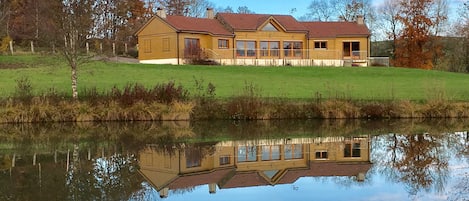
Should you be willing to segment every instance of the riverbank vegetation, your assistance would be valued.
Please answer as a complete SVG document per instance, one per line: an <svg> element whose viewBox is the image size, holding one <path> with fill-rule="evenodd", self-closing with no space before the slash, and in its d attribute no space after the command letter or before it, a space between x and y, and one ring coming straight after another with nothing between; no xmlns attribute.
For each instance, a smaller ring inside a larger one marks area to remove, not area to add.
<svg viewBox="0 0 469 201"><path fill-rule="evenodd" d="M90 61L79 70L80 94L78 100L73 100L69 91L70 86L65 62L57 58L49 56L0 56L0 88L0 122L46 122L105 121L180 120L231 119L302 119L385 118L456 118L469 117L469 87L469 75L456 73L399 68L285 67L183 66L130 64L99 61Z"/></svg>

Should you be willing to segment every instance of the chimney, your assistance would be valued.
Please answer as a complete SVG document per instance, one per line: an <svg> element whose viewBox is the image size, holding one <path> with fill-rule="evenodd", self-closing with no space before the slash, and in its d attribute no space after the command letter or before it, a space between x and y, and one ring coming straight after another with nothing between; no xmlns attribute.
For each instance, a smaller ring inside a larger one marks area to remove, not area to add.
<svg viewBox="0 0 469 201"><path fill-rule="evenodd" d="M169 188L164 188L159 191L160 198L167 198L169 193Z"/></svg>
<svg viewBox="0 0 469 201"><path fill-rule="evenodd" d="M209 193L211 194L215 194L216 192L216 183L210 183L209 186Z"/></svg>
<svg viewBox="0 0 469 201"><path fill-rule="evenodd" d="M364 25L364 16L360 15L356 17L356 20L357 24L362 25Z"/></svg>
<svg viewBox="0 0 469 201"><path fill-rule="evenodd" d="M166 19L166 13L164 9L160 7L158 7L157 10L157 15L162 18L165 19Z"/></svg>
<svg viewBox="0 0 469 201"><path fill-rule="evenodd" d="M214 19L214 12L213 8L207 8L206 13L206 17L209 19Z"/></svg>

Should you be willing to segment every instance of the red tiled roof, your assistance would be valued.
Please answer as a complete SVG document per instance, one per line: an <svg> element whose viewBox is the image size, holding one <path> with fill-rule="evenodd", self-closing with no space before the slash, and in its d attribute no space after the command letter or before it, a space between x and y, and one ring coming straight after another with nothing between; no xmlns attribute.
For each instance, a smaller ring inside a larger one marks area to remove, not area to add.
<svg viewBox="0 0 469 201"><path fill-rule="evenodd" d="M173 181L168 185L169 189L179 189L191 187L205 184L214 183L218 183L228 174L233 171L235 170L231 168L230 169L226 169L218 170L212 172L206 173L206 172L198 174L181 176L176 179Z"/></svg>
<svg viewBox="0 0 469 201"><path fill-rule="evenodd" d="M167 16L165 20L169 24L179 31L190 32L202 32L211 34L216 35L233 35L233 34L223 27L223 26L218 20L214 19L203 18L199 18L180 16Z"/></svg>
<svg viewBox="0 0 469 201"><path fill-rule="evenodd" d="M258 14L250 14L228 13L218 13L216 18L219 18L232 28L235 30L251 30L255 31L271 17L279 22L280 25L288 31L306 31L306 28L300 23L296 19L289 15L280 15Z"/></svg>
<svg viewBox="0 0 469 201"><path fill-rule="evenodd" d="M270 185L270 184L264 177L260 176L258 172L238 172L230 178L225 182L220 184L220 188L222 189L235 188L244 187L259 186L263 186Z"/></svg>
<svg viewBox="0 0 469 201"><path fill-rule="evenodd" d="M294 183L298 179L302 177L309 177L330 176L355 176L359 173L366 173L371 168L372 164L368 162L357 163L335 162L322 162L320 163L310 162L310 167L307 169L296 169L288 170L286 174L282 177L278 184L283 184Z"/></svg>
<svg viewBox="0 0 469 201"><path fill-rule="evenodd" d="M331 38L349 36L366 36L370 35L368 28L364 25L357 24L356 22L299 22L309 30L309 38Z"/></svg>

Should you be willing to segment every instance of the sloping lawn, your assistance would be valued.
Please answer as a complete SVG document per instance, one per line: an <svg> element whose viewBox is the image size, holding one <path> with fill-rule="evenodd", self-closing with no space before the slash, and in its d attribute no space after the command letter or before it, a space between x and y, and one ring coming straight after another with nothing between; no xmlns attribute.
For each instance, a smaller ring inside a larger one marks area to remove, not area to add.
<svg viewBox="0 0 469 201"><path fill-rule="evenodd" d="M263 67L241 66L195 66L191 65L183 66L130 64L96 61L91 61L79 66L79 90L95 87L100 91L109 90L114 86L121 87L129 83L140 83L151 88L159 83L172 81L188 89L192 95L196 93L196 80L206 87L208 83L212 83L216 88L216 98L226 98L242 94L245 88L255 89L258 94L265 97L275 97L295 99L324 98L348 98L358 100L385 100L389 99L422 100L437 98L444 98L450 100L469 101L469 74L399 68L371 67ZM0 97L8 97L14 93L18 78L27 78L31 83L35 93L47 92L51 87L58 91L70 93L70 70L63 58L50 56L0 56Z"/></svg>

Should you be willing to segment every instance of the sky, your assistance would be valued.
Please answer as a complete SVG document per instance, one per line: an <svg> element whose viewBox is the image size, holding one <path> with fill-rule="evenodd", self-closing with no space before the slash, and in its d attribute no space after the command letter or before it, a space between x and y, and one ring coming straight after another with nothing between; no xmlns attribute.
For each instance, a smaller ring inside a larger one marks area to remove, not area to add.
<svg viewBox="0 0 469 201"><path fill-rule="evenodd" d="M250 10L260 14L284 14L291 15L298 18L308 13L308 7L311 1L309 0L210 0L218 7L225 8L229 5L235 12L239 6L247 6ZM451 9L450 14L455 14L456 6L460 4L463 0L449 0ZM373 6L379 5L385 0L371 0Z"/></svg>

